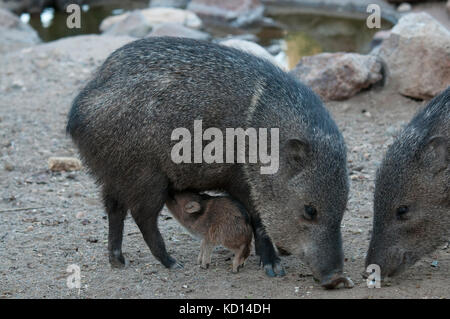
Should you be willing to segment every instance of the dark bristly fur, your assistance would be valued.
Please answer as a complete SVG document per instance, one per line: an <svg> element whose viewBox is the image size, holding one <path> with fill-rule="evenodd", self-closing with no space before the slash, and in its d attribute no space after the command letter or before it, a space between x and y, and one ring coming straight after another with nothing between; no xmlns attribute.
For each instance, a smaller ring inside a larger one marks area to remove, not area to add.
<svg viewBox="0 0 450 319"><path fill-rule="evenodd" d="M269 276L283 275L284 271L271 240L287 251L300 254L311 268L315 276L323 281L342 272L343 260L340 225L347 201L348 189L345 143L336 125L318 97L308 88L269 62L238 50L215 44L187 39L161 37L144 39L128 44L111 54L93 78L75 99L69 115L67 129L77 146L86 165L102 186L108 215L121 215L110 222L110 255L114 264L122 261L120 233L123 226L122 218L124 209L130 210L154 256L169 268L177 264L167 253L157 226L157 217L166 200L169 188L178 191L189 189L196 191L222 189L241 202L250 215L255 238L255 248ZM173 129L183 127L192 131L195 119L203 120L203 128L216 127L225 132L225 128L280 128L280 167L276 174L260 175L261 164L175 164L170 157L171 150L176 141L170 141ZM305 217L305 204L316 209L317 215L313 221Z"/></svg>
<svg viewBox="0 0 450 319"><path fill-rule="evenodd" d="M215 246L221 245L229 249L234 252L233 267L233 272L237 272L239 268L244 264L250 253L250 247L253 235L249 217L245 209L240 203L228 196L211 196L204 194L200 195L195 193L187 192L182 192L174 194L173 198L169 197L166 203L169 210L172 214L185 228L198 237L202 238L201 250L198 258L198 262L203 268L207 268L211 261L211 254ZM193 203L198 204L192 212L186 211L186 206Z"/></svg>
<svg viewBox="0 0 450 319"><path fill-rule="evenodd" d="M427 106L417 113L412 120L389 148L377 173L374 202L374 221L371 241L367 257L366 264L379 264L383 276L393 276L400 273L426 254L431 252L449 239L450 211L450 86L446 90L429 102Z"/></svg>

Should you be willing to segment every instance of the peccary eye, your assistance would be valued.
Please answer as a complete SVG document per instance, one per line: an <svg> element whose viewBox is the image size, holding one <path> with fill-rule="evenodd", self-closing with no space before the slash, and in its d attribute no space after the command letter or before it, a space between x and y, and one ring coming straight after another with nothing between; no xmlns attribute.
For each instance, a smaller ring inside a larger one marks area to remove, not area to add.
<svg viewBox="0 0 450 319"><path fill-rule="evenodd" d="M305 219L309 220L311 221L315 219L317 215L317 209L310 205L305 205L304 208L305 211L303 215Z"/></svg>
<svg viewBox="0 0 450 319"><path fill-rule="evenodd" d="M398 207L396 211L397 217L399 220L403 220L407 219L407 214L409 210L409 208L408 207L403 205L403 206Z"/></svg>

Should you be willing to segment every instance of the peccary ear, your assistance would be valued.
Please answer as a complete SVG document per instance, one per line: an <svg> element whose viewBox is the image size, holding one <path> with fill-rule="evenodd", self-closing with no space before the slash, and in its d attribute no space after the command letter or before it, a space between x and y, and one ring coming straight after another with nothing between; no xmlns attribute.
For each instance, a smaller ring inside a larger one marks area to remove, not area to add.
<svg viewBox="0 0 450 319"><path fill-rule="evenodd" d="M433 136L428 140L427 145L424 152L421 157L423 164L431 169L434 174L448 167L449 161L449 142L447 137L441 136Z"/></svg>
<svg viewBox="0 0 450 319"><path fill-rule="evenodd" d="M310 144L306 141L298 139L289 139L286 144L285 150L288 162L290 165L298 167L299 165L303 165L306 161L311 152L311 148Z"/></svg>
<svg viewBox="0 0 450 319"><path fill-rule="evenodd" d="M192 214L193 213L199 212L201 210L201 206L198 202L194 201L191 201L187 203L184 208L186 213Z"/></svg>

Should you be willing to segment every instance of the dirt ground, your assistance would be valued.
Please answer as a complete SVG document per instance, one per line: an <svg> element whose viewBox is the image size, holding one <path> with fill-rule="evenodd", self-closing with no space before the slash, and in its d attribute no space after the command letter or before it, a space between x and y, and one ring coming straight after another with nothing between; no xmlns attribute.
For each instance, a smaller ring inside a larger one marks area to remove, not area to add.
<svg viewBox="0 0 450 319"><path fill-rule="evenodd" d="M47 170L47 161L50 156L76 156L76 150L65 133L66 116L73 98L89 77L90 73L112 49L130 40L125 38L105 39L93 36L42 45L0 57L0 188L0 298L446 298L450 297L450 250L447 245L422 260L399 277L377 289L368 289L362 275L372 221L372 197L375 171L385 150L399 129L410 120L416 110L426 103L411 100L378 87L362 93L347 101L327 103L348 143L351 186L350 197L342 226L345 254L345 271L355 282L354 289L323 290L313 279L310 272L296 256L281 257L288 274L282 278L267 278L258 266L258 258L252 253L245 267L237 274L232 274L230 255L225 249L216 249L210 269L202 271L195 263L200 244L163 210L160 220L160 227L170 253L184 264L184 270L168 271L152 256L131 217L126 220L123 251L130 264L125 270L110 269L107 254L107 224L96 185L85 171L66 173L52 173ZM81 290L66 287L67 266L75 264L81 268ZM14 209L35 207L29 210L3 211ZM437 267L432 266L432 261L437 261Z"/></svg>

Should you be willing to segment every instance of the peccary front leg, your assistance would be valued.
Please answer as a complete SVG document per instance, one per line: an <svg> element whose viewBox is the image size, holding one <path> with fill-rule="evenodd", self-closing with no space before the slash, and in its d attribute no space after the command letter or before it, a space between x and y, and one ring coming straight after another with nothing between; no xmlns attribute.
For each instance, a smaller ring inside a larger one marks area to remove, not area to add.
<svg viewBox="0 0 450 319"><path fill-rule="evenodd" d="M157 221L159 213L164 205L165 199L162 195L160 199L153 196L151 200L148 201L137 209L131 212L133 217L153 255L157 259L167 268L180 268L184 267L168 254L165 247L164 241L158 228Z"/></svg>
<svg viewBox="0 0 450 319"><path fill-rule="evenodd" d="M273 244L270 238L266 232L261 220L259 216L253 214L251 217L251 221L254 235L255 243L255 252L260 258L260 262L263 266L266 274L270 277L281 276L285 276L285 271L278 256L276 252Z"/></svg>
<svg viewBox="0 0 450 319"><path fill-rule="evenodd" d="M124 220L126 216L127 210L115 197L104 192L103 198L106 211L108 215L109 229L108 242L109 260L112 267L122 268L125 266L126 262L122 254L122 242L123 236Z"/></svg>

